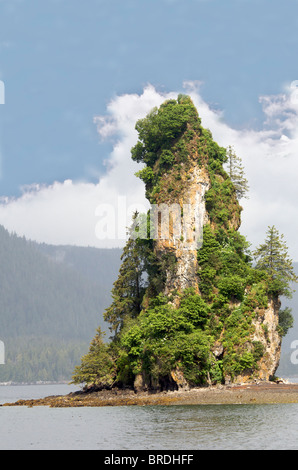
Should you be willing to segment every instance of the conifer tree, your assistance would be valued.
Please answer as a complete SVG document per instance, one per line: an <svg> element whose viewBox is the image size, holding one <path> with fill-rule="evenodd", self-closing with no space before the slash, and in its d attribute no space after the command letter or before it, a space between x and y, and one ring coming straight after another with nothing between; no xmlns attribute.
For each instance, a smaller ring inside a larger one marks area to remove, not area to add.
<svg viewBox="0 0 298 470"><path fill-rule="evenodd" d="M277 363L274 357L266 358L264 342L272 341L271 331L264 332L262 341L254 341L251 329L251 321L263 322L262 311L268 307L268 297L277 300L278 295L287 295L291 293L290 283L296 279L284 242L274 227L270 228L265 243L255 251L257 269L252 268L247 241L238 232L241 208L237 198L245 197L248 187L241 162L230 147L228 152L214 141L210 132L202 127L198 114L189 98L181 96L176 100L169 100L136 124L139 135L138 143L131 150L133 161L145 163L146 167L138 174L145 183L147 198L151 204L172 203L186 195L189 183L188 170L204 168L210 179L210 187L205 195L206 211L211 223L204 225L203 246L192 255L198 260L197 278L199 290L165 288L167 279L176 275L185 275L189 257L172 246L159 247L154 239L147 237L150 214L139 223L135 215L130 235L136 234L138 225L140 238L130 236L122 254L122 265L112 291L112 303L103 316L110 323L114 336L109 346L103 343L99 334L77 372L77 380L102 387L104 383L148 389L178 389L181 376L190 386L223 383L249 371L252 379L258 376L259 362L263 357L268 378ZM289 309L280 314L279 332L284 335L292 323ZM222 164L228 160L229 171L223 171ZM102 366L103 360L108 362L108 369Z"/></svg>
<svg viewBox="0 0 298 470"><path fill-rule="evenodd" d="M269 278L270 284L270 292L276 295L282 295L290 297L293 290L290 284L294 282L298 282L298 278L295 273L293 267L292 260L289 258L287 245L284 241L284 235L279 233L275 226L270 226L267 231L267 237L264 243L259 246L253 253L256 261L256 268L266 272Z"/></svg>
<svg viewBox="0 0 298 470"><path fill-rule="evenodd" d="M230 145L227 149L227 156L228 158L227 163L227 167L228 173L233 183L236 190L236 194L238 199L244 198L248 198L247 191L248 193L249 187L248 182L244 174L244 169L241 158L237 156L235 152Z"/></svg>
<svg viewBox="0 0 298 470"><path fill-rule="evenodd" d="M100 388L103 386L112 385L115 377L115 363L107 345L103 342L103 336L104 334L99 327L93 340L91 341L88 353L82 357L80 366L76 366L72 378L72 383L77 384L85 382L89 386Z"/></svg>
<svg viewBox="0 0 298 470"><path fill-rule="evenodd" d="M112 303L104 313L104 319L110 323L110 330L117 336L122 327L125 318L129 317L134 318L141 312L141 305L145 290L145 282L144 278L145 266L145 259L141 240L135 236L136 229L135 225L139 214L135 213L133 217L133 224L129 231L129 238L123 250L121 257L122 263L119 272L118 278L113 285L112 294Z"/></svg>

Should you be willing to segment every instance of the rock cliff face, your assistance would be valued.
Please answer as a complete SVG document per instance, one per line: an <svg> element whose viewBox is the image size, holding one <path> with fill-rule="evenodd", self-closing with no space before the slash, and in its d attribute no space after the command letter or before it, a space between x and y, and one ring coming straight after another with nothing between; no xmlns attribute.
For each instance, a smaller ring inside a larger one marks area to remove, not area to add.
<svg viewBox="0 0 298 470"><path fill-rule="evenodd" d="M150 218L144 217L138 226L141 234L147 233L150 219L150 237L129 244L131 257L126 269L122 269L109 313L111 321L117 326L117 334L111 359L113 365L116 351L120 350L116 366L116 380L122 385L133 385L136 390L152 389L157 390L185 389L205 385L266 380L273 376L278 365L281 343L278 331L279 300L269 297L268 275L252 267L249 245L239 232L241 209L233 179L224 168L228 153L214 141L210 131L203 128L197 111L190 98L182 95L176 100L169 100L136 124L140 139L132 149L132 160L146 164L137 174L145 183L146 195L152 207Z"/></svg>
<svg viewBox="0 0 298 470"><path fill-rule="evenodd" d="M203 128L197 111L189 96L179 95L177 100L168 100L135 124L140 138L131 151L133 160L145 164L137 174L145 183L146 196L152 207L152 213L134 217L133 229L137 237L132 236L124 249L118 278L112 291L112 305L106 310L104 318L110 322L114 337L108 346L103 342L100 329L90 346L90 351L83 359L75 380L82 380L90 386L99 388L115 386L132 387L137 391L148 390L178 390L209 385L271 379L279 363L282 325L278 325L280 303L274 278L267 269L253 266L248 241L239 233L241 208L238 200L241 177L236 179L224 169L228 152L215 142L210 131Z"/></svg>
<svg viewBox="0 0 298 470"><path fill-rule="evenodd" d="M179 307L179 294L189 288L193 288L196 293L201 296L198 254L203 242L203 227L209 225L214 232L220 230L228 232L238 230L240 226L240 216L241 208L233 192L230 196L229 201L225 203L218 188L225 183L225 177L218 171L211 175L209 170L208 159L200 159L200 148L205 147L201 132L194 134L188 145L188 164L181 163L179 171L179 178L176 182L176 191L165 191L171 186L175 176L176 168L170 169L160 177L159 184L163 189L154 200L154 220L158 227L154 247L155 254L160 258L163 254L170 254L174 256L176 261L166 272L163 295L175 297L171 302L174 306ZM253 355L254 351L254 344L262 345L264 351L255 368L247 367L231 376L229 372L223 372L223 379L225 383L236 382L247 382L253 380L268 380L273 377L279 363L281 347L281 339L278 333L278 315L280 303L278 299L268 301L267 308L257 309L251 312L251 329L246 342L241 351ZM219 338L210 349L210 354L215 362L224 360L225 356L238 353L239 345L235 344L234 353L225 347L225 341ZM220 217L212 215L212 210L208 211L205 195L209 190L215 189L215 195L213 205L227 210L229 216L221 223ZM188 383L179 367L171 370L171 379L179 388L188 389ZM214 294L218 292L215 287ZM213 383L209 377L208 382Z"/></svg>
<svg viewBox="0 0 298 470"><path fill-rule="evenodd" d="M158 257L165 253L172 253L176 259L175 267L166 271L166 280L163 293L168 296L174 292L180 293L191 286L200 296L200 282L198 274L198 266L197 255L202 243L203 237L202 232L205 225L212 225L205 204L205 195L211 186L210 179L205 168L201 168L193 164L187 174L182 174L182 178L188 180L181 193L178 200L178 208L184 208L182 217L180 212L177 208L177 200L168 199L168 206L173 208L172 212L163 214L170 217L169 231L164 233L165 238L158 238L155 242L155 251ZM281 349L281 338L278 332L278 315L281 302L277 299L269 299L267 308L257 309L253 314L251 333L247 338L246 351L252 352L254 343L260 343L264 349L264 353L258 362L256 371L248 368L231 377L229 373L224 375L224 383L245 383L256 380L267 381L273 377L279 364ZM184 390L189 389L189 385L180 368L171 370L171 378L178 388ZM210 351L215 360L220 360L228 353L220 339L215 342ZM231 217L230 227L239 228L239 216ZM179 297L175 297L173 304L179 306ZM162 232L161 219L159 219L160 234Z"/></svg>
<svg viewBox="0 0 298 470"><path fill-rule="evenodd" d="M267 309L259 313L257 317L253 323L255 330L252 341L258 341L262 343L264 347L264 356L260 359L259 364L258 378L261 380L268 380L273 377L278 367L281 353L281 338L278 332L277 326L278 327L280 303L279 299L271 300L270 301Z"/></svg>
<svg viewBox="0 0 298 470"><path fill-rule="evenodd" d="M168 295L175 290L179 292L191 287L197 292L199 292L198 278L197 274L198 270L197 251L201 246L203 238L203 227L208 221L208 215L205 208L205 204L204 195L211 185L206 170L195 165L191 165L193 166L186 172L182 170L180 176L186 183L183 187L178 199L168 200L166 206L169 210L169 214L166 209L162 213L159 221L160 233L163 232L164 237L157 238L155 245L155 251L158 256L164 253L169 253L175 255L176 263L174 269L168 270L166 274L166 280L164 288L164 294ZM167 219L169 215L169 231L167 225L163 228L163 218ZM157 210L162 206L157 205ZM166 184L165 180L162 184Z"/></svg>
<svg viewBox="0 0 298 470"><path fill-rule="evenodd" d="M262 345L264 349L263 356L259 359L256 371L249 368L245 369L240 373L232 377L227 373L224 378L225 384L236 383L246 383L258 381L270 381L274 376L279 364L281 351L281 338L278 332L278 328L280 303L279 299L271 299L265 309L257 310L255 317L252 321L252 330L250 335L247 339L246 348L249 353L253 350L253 344L257 343ZM217 342L214 347L213 351L216 357L224 355L224 349L221 343Z"/></svg>

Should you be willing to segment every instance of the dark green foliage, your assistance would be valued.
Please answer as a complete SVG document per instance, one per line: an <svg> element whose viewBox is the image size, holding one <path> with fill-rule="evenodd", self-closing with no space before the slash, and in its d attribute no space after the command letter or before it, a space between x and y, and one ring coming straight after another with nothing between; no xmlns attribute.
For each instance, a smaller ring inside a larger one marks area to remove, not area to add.
<svg viewBox="0 0 298 470"><path fill-rule="evenodd" d="M102 332L100 328L98 328L97 332L90 345L89 351L81 360L81 365L76 367L72 379L72 383L79 384L85 382L87 387L90 385L99 389L103 387L112 386L114 382L116 367L111 353L108 346L104 342L102 338Z"/></svg>
<svg viewBox="0 0 298 470"><path fill-rule="evenodd" d="M259 246L254 252L254 256L256 260L256 267L257 269L266 273L269 285L269 293L274 296L278 296L282 295L287 297L291 297L293 289L292 288L291 283L298 281L298 278L294 272L292 261L289 257L288 253L288 249L284 241L284 236L279 234L279 233L275 226L268 227L267 233L267 237L264 243Z"/></svg>
<svg viewBox="0 0 298 470"><path fill-rule="evenodd" d="M146 167L139 171L137 174L145 183L146 187L146 195L151 202L156 202L162 190L161 178L164 173L168 171L173 175L173 186L167 185L167 193L179 194L179 188L176 183L180 179L179 174L181 162L188 163L189 150L188 145L195 135L200 134L202 131L197 111L189 97L180 94L177 100L171 100L167 101L158 108L153 109L145 118L138 121L136 127L139 135L139 139L136 145L131 150L132 159L136 161L145 163Z"/></svg>
<svg viewBox="0 0 298 470"><path fill-rule="evenodd" d="M139 135L139 141L132 150L132 159L138 162L143 162L152 167L162 152L172 146L174 140L181 136L186 129L188 123L193 122L198 126L199 122L196 110L187 96L183 97L182 95L176 100L169 100L162 104L159 109L155 107L147 117L138 121L136 125L136 129Z"/></svg>
<svg viewBox="0 0 298 470"><path fill-rule="evenodd" d="M253 343L252 341L253 350L252 352L255 363L256 362L261 359L264 353L264 345L259 341L254 341Z"/></svg>
<svg viewBox="0 0 298 470"><path fill-rule="evenodd" d="M248 198L247 194L249 189L248 182L244 175L244 169L240 157L237 156L235 152L230 145L227 150L227 171L232 182L234 187L235 187L236 193L238 199L244 198Z"/></svg>
<svg viewBox="0 0 298 470"><path fill-rule="evenodd" d="M287 333L289 329L293 327L294 320L292 314L292 310L288 307L285 308L279 311L279 334L284 337Z"/></svg>
<svg viewBox="0 0 298 470"><path fill-rule="evenodd" d="M112 305L107 310L105 316L117 333L108 347L101 344L97 354L100 362L106 353L110 364L109 381L104 368L96 375L97 384L109 386L113 382L123 386L133 386L136 376L140 377L148 388L172 388L174 383L173 377L181 372L185 380L192 386L223 382L227 376L234 377L244 372L253 375L258 369L258 363L265 353L263 343L252 340L255 329L253 321L268 307L268 300L286 290L285 285L281 291L274 287L274 282L282 280L275 274L270 276L264 265L253 267L249 244L239 232L241 208L237 199L244 196L243 173L236 174L236 160L214 141L209 130L202 127L196 110L189 97L180 94L178 99L168 101L135 124L140 138L132 150L132 159L147 165L137 174L146 184L146 195L151 203L172 203L179 200L191 177L188 170L197 165L209 175L210 187L204 196L209 223L204 226L202 247L197 251L198 268L197 277L199 293L194 288L180 292L172 291L165 296L165 281L175 274L177 261L174 250L155 251L155 241L145 238L129 240L124 250L118 281L114 284ZM283 335L292 324L287 311L280 315L280 331ZM290 265L278 266L277 271L292 280ZM228 157L234 166L228 174L223 167ZM146 216L140 226L140 231L144 234L148 228ZM83 363L78 376L83 382L85 373Z"/></svg>
<svg viewBox="0 0 298 470"><path fill-rule="evenodd" d="M141 372L149 378L149 386L156 382L169 380L170 372L177 367L184 371L187 378L194 384L203 384L207 373L205 365L209 363L209 354L210 344L208 336L201 327L206 323L209 309L201 297L188 290L181 300L181 307L177 309L165 302L168 301L160 296L152 303L156 304L140 314L136 323L123 333L120 341L122 352L121 362L126 355L126 366L129 362L131 368L129 378ZM192 368L196 364L195 372Z"/></svg>
<svg viewBox="0 0 298 470"><path fill-rule="evenodd" d="M289 288L289 280L293 281L291 263L287 261L285 265L282 260L287 259L285 250L282 257L276 256L274 261L268 257L268 252L263 247L262 251L264 264L257 264L257 270L252 264L252 258L249 252L249 246L244 237L234 230L213 229L209 226L205 226L203 246L198 252L199 269L198 273L200 281L199 286L202 295L211 305L211 312L221 320L208 324L211 328L210 332L221 339L225 352L221 365L222 374L233 377L241 372L257 370L258 363L264 352L264 347L258 343L252 345L248 340L253 334L254 329L252 322L258 312L268 308L269 299L275 298L282 293L287 293ZM278 331L281 336L285 335L288 330L292 325L292 318L290 310L280 311ZM269 252L280 253L280 244L276 244L276 249ZM282 280L281 273L285 276Z"/></svg>
<svg viewBox="0 0 298 470"><path fill-rule="evenodd" d="M243 300L244 292L245 287L243 279L242 279L238 276L232 275L234 276L224 277L226 278L221 278L218 284L219 291L220 295L221 295L227 299L236 299L240 301Z"/></svg>
<svg viewBox="0 0 298 470"><path fill-rule="evenodd" d="M152 248L152 240L146 239L147 231L146 229L147 219L145 215L135 214L131 230L137 223L138 229L134 231L134 237L129 239L123 251L121 258L122 263L120 268L118 277L114 284L112 291L112 304L104 311L104 318L110 325L110 329L116 337L121 331L125 322L132 318L136 318L140 313L142 309L142 305L146 291L150 285L150 296L156 296L161 292L164 286L166 273L175 263L175 256L166 253L159 257L156 256ZM137 237L140 233L140 238Z"/></svg>
<svg viewBox="0 0 298 470"><path fill-rule="evenodd" d="M129 239L129 240L124 249L121 257L122 263L120 269L118 278L114 284L112 291L112 304L106 310L104 314L104 319L111 324L111 329L116 335L121 329L124 321L126 317L135 317L140 313L142 300L145 292L145 282L144 278L145 262L143 251L139 245L139 240Z"/></svg>
<svg viewBox="0 0 298 470"><path fill-rule="evenodd" d="M136 176L143 180L146 185L153 185L155 178L154 172L153 171L151 167L146 167L136 173Z"/></svg>
<svg viewBox="0 0 298 470"><path fill-rule="evenodd" d="M176 258L173 253L164 253L158 256L152 252L148 254L147 263L148 283L150 292L150 296L157 295L163 290L165 284L167 272L171 272L175 270Z"/></svg>
<svg viewBox="0 0 298 470"><path fill-rule="evenodd" d="M215 293L219 293L225 298L242 300L245 286L246 286L250 275L252 275L252 271L248 249L248 244L244 237L234 230L229 230L226 232L220 229L214 231L209 224L204 227L203 244L198 253L199 272L198 273L200 281L200 290L205 297L211 300Z"/></svg>
<svg viewBox="0 0 298 470"><path fill-rule="evenodd" d="M213 227L221 230L238 229L240 225L240 216L242 208L237 199L237 192L232 180L223 168L223 164L227 161L226 149L218 145L212 138L211 132L207 129L203 129L199 144L199 149L200 161L207 166L211 185L205 196L206 209L208 213L210 221Z"/></svg>
<svg viewBox="0 0 298 470"><path fill-rule="evenodd" d="M201 327L205 325L209 315L210 315L210 307L206 303L201 296L197 295L192 289L187 289L184 293L184 295L181 300L180 305L180 311L183 312L184 317L189 321L196 327Z"/></svg>
<svg viewBox="0 0 298 470"><path fill-rule="evenodd" d="M231 203L235 194L235 190L231 181L227 180L222 181L222 180L218 178L214 178L214 183L211 188L207 193L205 197L206 205L206 209L210 216L211 220L219 226L229 228L229 222L231 218L234 214L231 214ZM237 207L236 201L234 206Z"/></svg>
<svg viewBox="0 0 298 470"><path fill-rule="evenodd" d="M168 168L172 166L175 160L175 156L170 150L166 149L167 150L162 150L160 156L160 165L166 168Z"/></svg>
<svg viewBox="0 0 298 470"><path fill-rule="evenodd" d="M204 154L207 158L209 168L214 174L217 170L221 174L225 174L222 165L224 163L227 161L226 150L218 145L213 139L211 131L208 129L202 129L202 136L198 150Z"/></svg>

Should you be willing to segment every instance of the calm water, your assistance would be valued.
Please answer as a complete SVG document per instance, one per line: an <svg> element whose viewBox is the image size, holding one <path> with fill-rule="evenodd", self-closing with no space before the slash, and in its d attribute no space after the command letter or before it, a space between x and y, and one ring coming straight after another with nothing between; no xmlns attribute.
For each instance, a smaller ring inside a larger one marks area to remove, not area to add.
<svg viewBox="0 0 298 470"><path fill-rule="evenodd" d="M298 449L298 404L283 404L281 405L227 405L165 406L78 408L61 408L53 409L45 407L0 407L0 449L22 449L81 450L86 449L125 450L189 450L212 449ZM52 385L36 386L0 386L0 403L13 402L20 398L37 398L52 395L69 393L75 388L65 385Z"/></svg>

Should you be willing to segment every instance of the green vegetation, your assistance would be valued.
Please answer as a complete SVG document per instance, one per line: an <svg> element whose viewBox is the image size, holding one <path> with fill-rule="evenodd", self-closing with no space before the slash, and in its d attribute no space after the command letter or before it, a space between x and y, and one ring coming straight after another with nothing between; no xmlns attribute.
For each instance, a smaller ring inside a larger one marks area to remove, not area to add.
<svg viewBox="0 0 298 470"><path fill-rule="evenodd" d="M254 256L256 260L256 268L267 274L270 285L270 294L278 296L282 295L287 297L291 297L293 289L292 290L291 283L298 281L298 278L294 271L292 261L288 255L288 249L284 240L284 236L279 234L279 233L275 226L268 227L268 228L266 241L258 247L254 252Z"/></svg>
<svg viewBox="0 0 298 470"><path fill-rule="evenodd" d="M145 163L146 167L139 171L137 174L145 183L146 189L146 196L151 203L167 202L169 199L169 193L171 199L179 194L186 181L180 180L180 171L183 165L187 167L191 161L189 157L193 152L193 146L198 146L197 139L203 130L201 126L196 108L193 106L189 97L184 95L179 95L177 100L171 100L167 101L158 108L154 108L148 116L138 121L136 126L139 136L137 144L133 147L131 153L134 161ZM165 174L169 174L169 180L166 186L162 183L162 178Z"/></svg>
<svg viewBox="0 0 298 470"><path fill-rule="evenodd" d="M197 282L199 293L194 287L181 292L173 291L165 296L164 287L167 275L175 270L177 259L172 251L156 252L154 240L133 238L128 241L123 253L122 266L112 292L113 302L104 315L111 325L112 336L110 343L103 343L99 334L91 344L89 352L75 370L73 377L73 383L85 383L87 388L110 387L114 385L132 387L139 377L143 387L157 389L177 388L177 381L174 377L180 374L189 386L199 386L212 383L221 383L242 373L257 374L259 363L265 352L263 341L253 341L254 322L268 307L268 302L289 291L289 283L295 280L282 245L276 246L277 254L284 253L280 262L266 264L263 250L258 251L259 261L255 267L249 244L239 232L241 208L238 198L243 197L248 185L241 171L236 179L236 172L226 172L222 166L228 161L226 150L214 142L210 131L202 127L197 111L189 97L180 94L178 99L167 101L136 124L140 139L132 150L132 158L147 165L137 174L145 182L146 195L151 203L174 202L189 183L189 169L195 165L207 172L211 185L205 196L205 203L209 221L204 227L202 247L197 252ZM280 334L284 334L291 325L290 311L285 311L280 317Z"/></svg>
<svg viewBox="0 0 298 470"><path fill-rule="evenodd" d="M115 331L115 336L122 328L126 317L130 317L134 318L138 316L141 311L141 304L145 291L143 275L144 273L144 257L142 251L137 248L138 242L130 238L124 249L121 257L122 263L120 269L118 278L114 284L112 291L112 304L105 312L104 319L109 322L113 331Z"/></svg>
<svg viewBox="0 0 298 470"><path fill-rule="evenodd" d="M247 194L249 190L248 182L244 175L244 169L240 157L237 156L235 152L230 145L227 150L227 171L232 182L235 188L238 199L244 198L248 198Z"/></svg>
<svg viewBox="0 0 298 470"><path fill-rule="evenodd" d="M90 381L95 387L108 386L113 384L113 377L115 374L115 364L112 357L109 352L108 346L103 342L103 333L100 327L97 330L96 334L90 345L89 352L82 357L81 364L80 366L75 368L75 372L78 383L83 382L88 375ZM97 373L100 369L100 374Z"/></svg>

